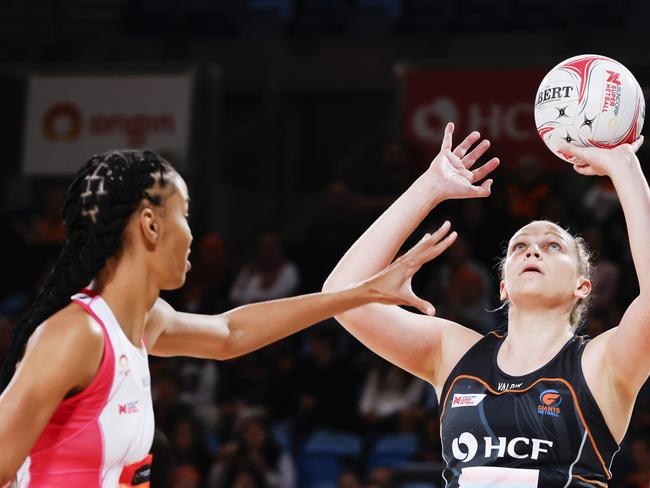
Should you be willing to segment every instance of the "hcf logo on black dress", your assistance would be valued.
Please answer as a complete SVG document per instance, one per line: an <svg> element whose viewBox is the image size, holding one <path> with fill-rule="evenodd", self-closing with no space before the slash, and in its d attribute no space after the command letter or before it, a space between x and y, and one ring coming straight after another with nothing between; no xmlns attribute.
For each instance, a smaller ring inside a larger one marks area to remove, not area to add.
<svg viewBox="0 0 650 488"><path fill-rule="evenodd" d="M492 459L495 454L497 458L502 458L507 455L514 459L523 459L530 458L534 460L538 459L541 453L547 453L549 448L553 446L553 441L533 438L520 437L516 437L510 440L505 437L498 437L495 441L492 437L486 436L479 440L472 434L468 432L463 432L460 436L452 441L452 452L455 459L464 462L470 462L477 454L487 459Z"/></svg>
<svg viewBox="0 0 650 488"><path fill-rule="evenodd" d="M446 468L443 474L447 488L483 488L508 485L522 488L571 487L606 487L611 475L609 469L618 446L612 437L583 377L580 359L587 340L581 337L573 337L547 365L527 375L515 377L508 375L499 369L495 358L504 337L492 332L479 341L457 364L443 387L441 401L441 437Z"/></svg>

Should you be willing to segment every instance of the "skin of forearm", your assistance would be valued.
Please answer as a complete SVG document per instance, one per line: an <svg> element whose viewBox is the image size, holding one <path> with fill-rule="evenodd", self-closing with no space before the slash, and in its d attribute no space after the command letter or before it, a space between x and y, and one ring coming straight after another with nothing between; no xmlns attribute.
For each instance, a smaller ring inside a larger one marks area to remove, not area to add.
<svg viewBox="0 0 650 488"><path fill-rule="evenodd" d="M367 284L363 284L342 291L312 294L241 306L224 314L220 317L226 320L228 329L229 356L233 357L250 352L301 330L311 325L355 307L362 306L380 298L380 293Z"/></svg>
<svg viewBox="0 0 650 488"><path fill-rule="evenodd" d="M332 272L324 284L323 291L340 289L353 282L368 278L390 263L405 241L436 205L445 199L441 184L426 173L416 180L405 193L400 196L363 234L346 253Z"/></svg>

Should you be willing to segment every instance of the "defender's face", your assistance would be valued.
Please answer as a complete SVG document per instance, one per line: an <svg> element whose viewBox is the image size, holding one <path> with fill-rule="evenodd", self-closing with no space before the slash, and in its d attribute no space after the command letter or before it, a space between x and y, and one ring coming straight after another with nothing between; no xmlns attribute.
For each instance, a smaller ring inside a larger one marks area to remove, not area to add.
<svg viewBox="0 0 650 488"><path fill-rule="evenodd" d="M164 201L162 212L162 229L159 253L156 260L161 282L160 289L173 289L178 288L184 284L187 272L192 268L189 261L190 247L193 237L188 223L189 211L189 197L186 183L180 175L175 174L172 179L174 190Z"/></svg>

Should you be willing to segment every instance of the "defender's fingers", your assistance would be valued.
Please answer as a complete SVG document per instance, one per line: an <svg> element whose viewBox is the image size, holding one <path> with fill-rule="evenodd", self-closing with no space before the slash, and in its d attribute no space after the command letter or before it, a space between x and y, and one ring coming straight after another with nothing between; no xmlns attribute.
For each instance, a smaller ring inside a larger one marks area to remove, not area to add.
<svg viewBox="0 0 650 488"><path fill-rule="evenodd" d="M434 316L436 311L434 306L429 302L425 300L421 299L414 294L412 299L410 305L415 307L425 314L430 316Z"/></svg>
<svg viewBox="0 0 650 488"><path fill-rule="evenodd" d="M451 227L451 225L450 221L446 220L441 225L430 237L431 240L437 243L438 242L446 235Z"/></svg>
<svg viewBox="0 0 650 488"><path fill-rule="evenodd" d="M441 254L449 247L453 244L457 237L457 232L453 231L442 240L434 245L426 248L423 253L417 256L418 260L418 266L422 266L426 262L430 261Z"/></svg>
<svg viewBox="0 0 650 488"><path fill-rule="evenodd" d="M433 234L426 233L420 241L404 254L404 258L415 260L418 267L423 263L422 256L428 254L431 249L440 244L441 239L448 233L451 225L449 221L445 221Z"/></svg>

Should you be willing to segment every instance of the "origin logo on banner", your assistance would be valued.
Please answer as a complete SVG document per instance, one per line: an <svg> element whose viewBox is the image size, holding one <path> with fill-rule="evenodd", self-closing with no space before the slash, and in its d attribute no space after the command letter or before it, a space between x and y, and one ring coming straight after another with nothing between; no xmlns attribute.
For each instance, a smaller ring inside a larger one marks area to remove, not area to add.
<svg viewBox="0 0 650 488"><path fill-rule="evenodd" d="M29 79L24 149L23 169L26 174L69 175L94 154L113 149L152 149L171 159L172 165L181 166L187 155L191 112L193 77L190 72L178 75L118 76L35 76Z"/></svg>
<svg viewBox="0 0 650 488"><path fill-rule="evenodd" d="M470 131L477 130L492 143L490 153L500 158L503 164L514 164L522 158L534 157L553 167L561 167L549 154L544 144L540 143L535 124L533 109L533 102L539 83L547 71L540 69L429 69L407 66L397 69L401 93L402 125L402 137L414 147L423 166L427 165L439 151L445 124L449 121L455 122L454 143L458 144Z"/></svg>

